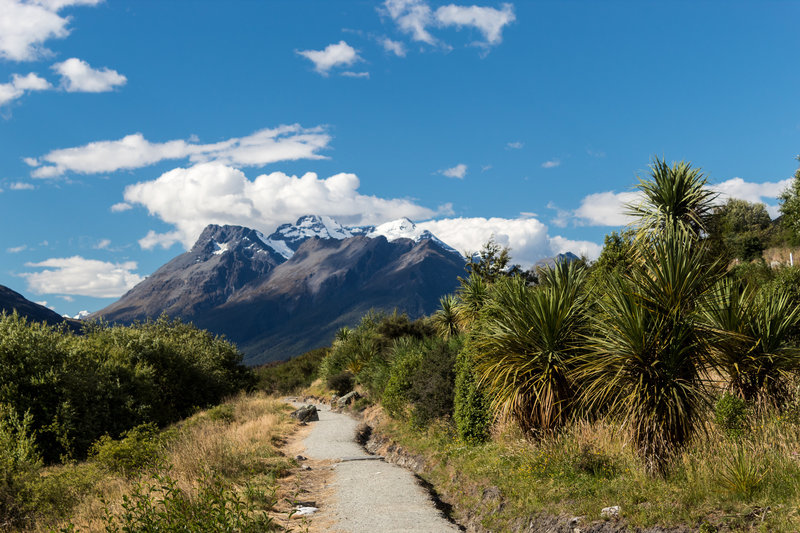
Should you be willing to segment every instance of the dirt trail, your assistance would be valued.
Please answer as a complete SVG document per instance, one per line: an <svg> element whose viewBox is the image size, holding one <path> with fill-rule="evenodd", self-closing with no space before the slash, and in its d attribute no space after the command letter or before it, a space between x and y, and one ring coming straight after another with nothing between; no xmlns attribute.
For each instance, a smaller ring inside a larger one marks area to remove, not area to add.
<svg viewBox="0 0 800 533"><path fill-rule="evenodd" d="M312 526L315 522L326 523L325 531L355 533L402 532L454 532L460 529L448 521L435 507L427 492L419 485L411 472L401 467L387 463L376 457L368 455L355 440L355 432L358 422L346 414L332 412L327 405L317 404L319 412L319 421L309 423L311 430L303 441L305 455L316 462L331 463L333 473L328 496L315 494L321 511L312 520Z"/></svg>

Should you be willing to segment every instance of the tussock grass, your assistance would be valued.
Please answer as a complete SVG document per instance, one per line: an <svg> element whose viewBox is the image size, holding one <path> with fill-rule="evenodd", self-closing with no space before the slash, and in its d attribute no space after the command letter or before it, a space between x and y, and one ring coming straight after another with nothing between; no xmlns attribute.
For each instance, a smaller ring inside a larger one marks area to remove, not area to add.
<svg viewBox="0 0 800 533"><path fill-rule="evenodd" d="M752 421L750 430L735 442L711 424L673 459L669 475L664 478L652 475L632 445L628 434L607 423L579 421L568 425L559 433L533 441L524 438L520 431L511 426L499 429L489 443L471 447L458 440L451 425L443 423L433 425L421 432L401 422L385 419L377 429L407 449L427 456L429 468L423 475L461 515L462 520L477 516L485 529L509 531L525 517L532 518L540 514L582 516L589 521L601 519L600 509L614 505L621 505L623 518L631 527L714 525L721 531L800 531L800 425L776 414L769 414ZM489 497L499 489L502 498Z"/></svg>
<svg viewBox="0 0 800 533"><path fill-rule="evenodd" d="M135 495L137 488L146 492L155 484L154 471L173 480L176 487L191 500L209 487L209 481L213 476L225 491L249 504L257 511L270 511L275 502L273 496L276 478L285 474L291 466L291 460L281 455L277 447L294 428L287 414L288 406L273 398L258 394L237 396L221 405L198 413L161 433L158 456L154 462L141 470L138 475L126 477L112 472L96 461L47 468L32 490L36 512L36 522L19 531L57 531L71 524L78 531L106 531L106 511L117 515L123 511L124 498Z"/></svg>

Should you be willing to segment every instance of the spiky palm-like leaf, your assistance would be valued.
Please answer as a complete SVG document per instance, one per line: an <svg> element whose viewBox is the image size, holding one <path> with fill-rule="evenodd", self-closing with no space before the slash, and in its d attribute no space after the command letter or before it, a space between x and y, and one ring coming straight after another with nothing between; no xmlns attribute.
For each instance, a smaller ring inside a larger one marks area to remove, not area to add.
<svg viewBox="0 0 800 533"><path fill-rule="evenodd" d="M489 285L482 277L473 274L466 279L459 278L461 285L457 291L458 303L455 308L455 313L457 321L463 329L468 329L479 317L482 309L488 299L489 291Z"/></svg>
<svg viewBox="0 0 800 533"><path fill-rule="evenodd" d="M608 291L598 303L599 312L594 319L595 334L589 339L588 352L582 359L579 375L585 380L584 399L588 408L610 412L617 416L631 429L634 444L653 472L665 474L671 455L690 439L700 425L700 413L707 401L702 375L707 367L705 334L698 326L696 315L698 302L707 294L718 275L715 268L709 268L702 245L686 236L685 232L666 230L658 240L649 243L631 272L626 277L609 282Z"/></svg>
<svg viewBox="0 0 800 533"><path fill-rule="evenodd" d="M440 335L445 338L449 338L458 334L460 330L458 315L457 310L458 302L457 298L453 295L448 294L440 298L440 308L434 313L432 318L435 326Z"/></svg>
<svg viewBox="0 0 800 533"><path fill-rule="evenodd" d="M494 287L475 338L476 367L482 384L486 388L495 410L502 416L516 421L524 431L533 433L555 429L562 425L572 413L576 389L573 379L574 359L579 349L579 339L586 325L584 301L581 291L585 278L585 270L576 266L565 266L559 275L553 275L554 284L535 288L528 287L523 279L515 277L500 280Z"/></svg>
<svg viewBox="0 0 800 533"><path fill-rule="evenodd" d="M706 188L707 180L700 170L692 167L690 163L681 161L670 165L656 156L650 166L650 179L639 179L638 190L643 194L643 199L640 203L628 205L628 214L637 218L640 229L647 233L669 227L674 228L683 227L698 237L706 228L706 220L710 215L717 194Z"/></svg>
<svg viewBox="0 0 800 533"><path fill-rule="evenodd" d="M703 307L703 318L713 332L712 349L715 364L727 376L729 389L742 399L762 405L778 405L784 396L787 379L800 369L800 349L791 342L791 336L800 321L800 309L793 306L788 295L773 288L768 288L758 292L752 288L726 279L719 285Z"/></svg>

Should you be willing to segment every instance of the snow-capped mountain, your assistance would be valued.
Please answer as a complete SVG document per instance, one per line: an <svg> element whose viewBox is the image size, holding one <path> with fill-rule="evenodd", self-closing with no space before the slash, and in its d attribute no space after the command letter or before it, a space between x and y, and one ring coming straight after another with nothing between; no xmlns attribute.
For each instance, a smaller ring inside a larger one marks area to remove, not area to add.
<svg viewBox="0 0 800 533"><path fill-rule="evenodd" d="M208 225L192 248L164 265L117 301L91 316L101 316L113 322L127 323L166 313L192 322L215 333L223 334L237 343L250 364L285 358L328 343L338 327L355 324L369 309L399 310L414 318L437 310L440 296L456 290L458 276L463 274L464 258L426 231L420 230L407 218L376 226L345 227L330 217L309 215L298 219L297 224L283 224L268 236L255 230L238 226Z"/></svg>
<svg viewBox="0 0 800 533"><path fill-rule="evenodd" d="M259 234L265 244L288 260L302 243L311 238L330 239L340 240L362 235L371 238L382 236L391 242L400 239L409 239L416 242L430 238L443 247L454 252L457 251L434 236L430 231L420 229L409 219L404 217L375 226L371 225L363 226L344 226L330 216L307 215L299 218L295 224L282 224L269 237Z"/></svg>

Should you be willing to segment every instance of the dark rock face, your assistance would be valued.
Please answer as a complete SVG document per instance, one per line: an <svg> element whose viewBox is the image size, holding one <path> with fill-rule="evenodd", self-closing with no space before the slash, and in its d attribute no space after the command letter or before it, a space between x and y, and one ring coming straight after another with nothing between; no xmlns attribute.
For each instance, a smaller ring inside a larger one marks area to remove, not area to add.
<svg viewBox="0 0 800 533"><path fill-rule="evenodd" d="M79 322L71 319L67 319L46 307L35 303L28 300L20 294L7 287L0 285L0 311L4 311L8 314L14 313L15 309L18 314L25 317L30 321L41 322L45 322L50 325L55 325L60 324L66 321L72 329L79 329Z"/></svg>
<svg viewBox="0 0 800 533"><path fill-rule="evenodd" d="M338 327L355 324L369 309L405 312L412 318L433 312L438 306L440 296L455 290L464 268L464 258L434 239L413 240L402 238L389 241L383 236L369 237L352 233L326 217L302 217L295 226L285 225L268 237L250 229L234 226L208 226L191 250L167 263L113 304L95 314L113 322L128 323L165 313L193 322L197 326L228 337L243 350L247 364L259 364L292 356L329 343Z"/></svg>

